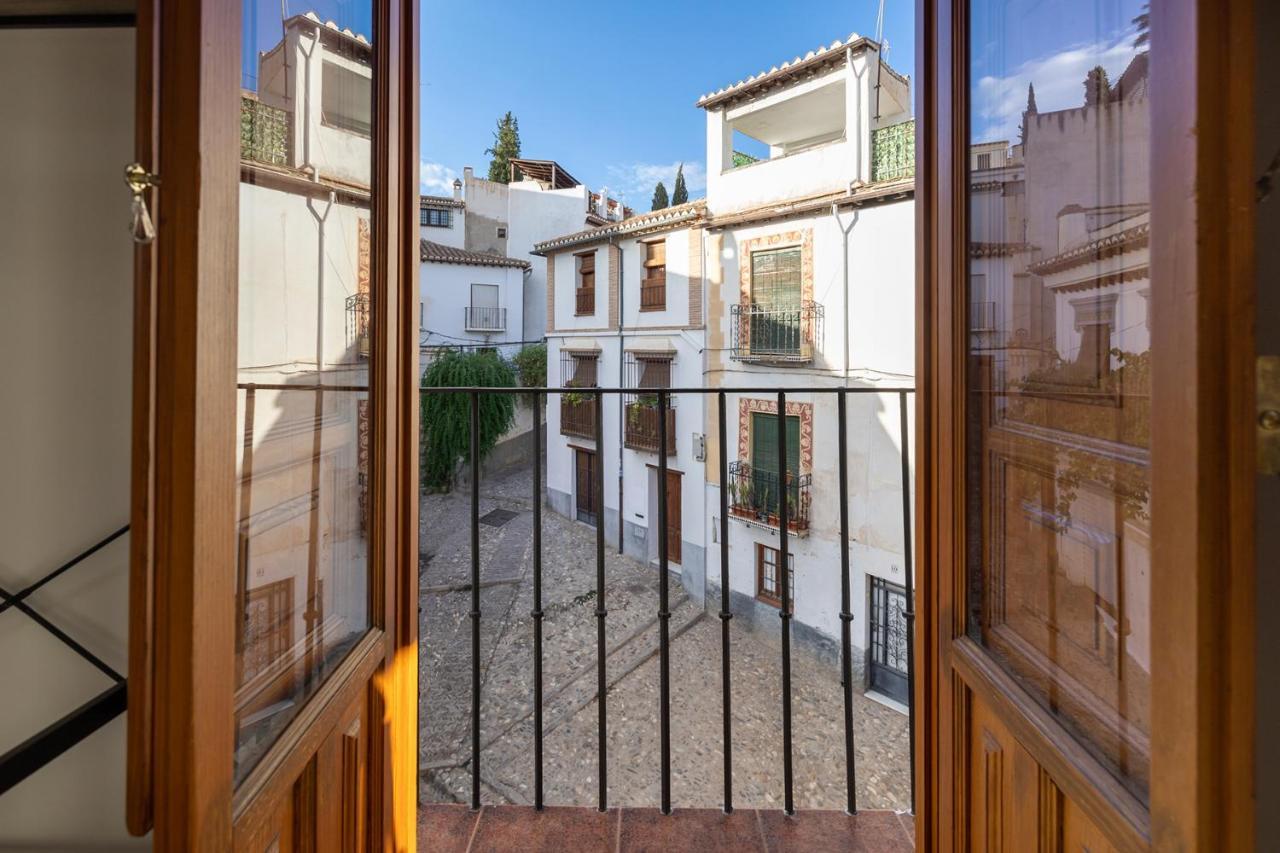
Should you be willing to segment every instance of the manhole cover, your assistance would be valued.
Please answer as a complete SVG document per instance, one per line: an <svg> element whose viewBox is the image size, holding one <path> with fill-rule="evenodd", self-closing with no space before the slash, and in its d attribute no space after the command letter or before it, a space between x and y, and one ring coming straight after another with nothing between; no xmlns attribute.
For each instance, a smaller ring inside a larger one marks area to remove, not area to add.
<svg viewBox="0 0 1280 853"><path fill-rule="evenodd" d="M504 525L509 521L517 516L516 512L505 509L496 509L480 517L479 521L486 525L494 527L500 527Z"/></svg>

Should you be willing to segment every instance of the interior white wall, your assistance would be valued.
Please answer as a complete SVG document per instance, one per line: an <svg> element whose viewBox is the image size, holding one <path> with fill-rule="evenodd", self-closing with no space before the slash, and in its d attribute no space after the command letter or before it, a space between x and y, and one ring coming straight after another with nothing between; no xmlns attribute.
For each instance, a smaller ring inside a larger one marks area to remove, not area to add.
<svg viewBox="0 0 1280 853"><path fill-rule="evenodd" d="M0 419L0 584L19 589L124 524L128 518L130 451L132 267L128 197L120 175L133 156L133 31L129 29L0 30L0 77L13 83L0 88L0 161L7 163L8 203L0 207L0 359L9 366L0 385L6 415ZM0 798L0 847L97 850L150 845L128 836L125 827L125 722L122 716ZM6 685L0 722L0 751L7 750L107 688L109 680L13 608L0 615L0 683ZM29 603L121 672L127 665L127 537L123 537L32 597Z"/></svg>

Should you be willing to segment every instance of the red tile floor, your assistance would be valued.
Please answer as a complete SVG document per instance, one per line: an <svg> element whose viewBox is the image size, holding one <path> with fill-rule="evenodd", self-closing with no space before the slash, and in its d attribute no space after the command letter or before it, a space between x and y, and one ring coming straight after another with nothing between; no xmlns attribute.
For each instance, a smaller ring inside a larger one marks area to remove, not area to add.
<svg viewBox="0 0 1280 853"><path fill-rule="evenodd" d="M758 851L762 853L864 851L868 853L907 853L913 850L914 827L911 816L887 811L865 811L853 816L837 811L807 811L790 818L779 811L738 810L729 816L715 809L679 809L665 817L657 809L629 808L600 812L592 808L550 807L541 812L525 806L487 806L474 812L463 805L419 805L419 850L425 853L492 853L552 851L556 853L652 853Z"/></svg>

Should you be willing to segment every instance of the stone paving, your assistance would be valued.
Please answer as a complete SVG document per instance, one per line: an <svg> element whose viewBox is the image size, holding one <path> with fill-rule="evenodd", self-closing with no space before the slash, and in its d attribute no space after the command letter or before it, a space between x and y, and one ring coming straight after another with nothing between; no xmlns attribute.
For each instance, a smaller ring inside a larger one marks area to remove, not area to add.
<svg viewBox="0 0 1280 853"><path fill-rule="evenodd" d="M527 466L481 481L480 516L501 508L516 514L500 526L481 525L481 773L483 802L527 804L533 802L533 590L531 469ZM423 495L421 512L420 797L426 803L470 800L471 619L469 489L464 486L447 495ZM544 793L548 805L597 804L596 530L555 514L543 506ZM658 578L656 569L606 548L607 744L610 806L657 806L660 795L659 735ZM672 799L676 807L717 807L723 800L720 621L696 607L673 574L670 584ZM781 671L777 640L737 630L731 621L734 803L743 807L782 807ZM841 809L845 803L842 693L837 672L793 648L792 666L794 791L796 808ZM909 798L907 719L903 714L854 692L855 761L859 808L904 809Z"/></svg>

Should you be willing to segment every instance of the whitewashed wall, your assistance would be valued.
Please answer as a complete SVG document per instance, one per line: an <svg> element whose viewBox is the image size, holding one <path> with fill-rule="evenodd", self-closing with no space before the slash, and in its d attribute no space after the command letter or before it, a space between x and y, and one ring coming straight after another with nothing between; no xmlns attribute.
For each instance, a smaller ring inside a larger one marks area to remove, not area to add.
<svg viewBox="0 0 1280 853"><path fill-rule="evenodd" d="M526 281L524 305L523 336L526 341L540 340L546 334L546 265L543 258L532 255L533 246L539 242L584 229L588 190L583 186L557 190L545 190L535 181L522 181L510 185L508 197L508 227L507 256L530 261L533 267Z"/></svg>
<svg viewBox="0 0 1280 853"><path fill-rule="evenodd" d="M0 87L0 114L9 117L0 133L0 157L11 166L8 179L13 202L0 209L0 264L6 310L0 311L0 356L8 367L2 384L7 415L0 419L0 580L9 590L25 586L129 521L133 246L127 233L128 201L120 178L122 165L133 159L133 29L0 30L0 76L30 84ZM147 849L149 839L130 839L125 828L125 719L121 716L0 798L0 848L78 850ZM0 681L7 685L0 714L0 752L6 751L110 686L106 678L25 616L12 609L0 615ZM126 535L32 597L31 604L118 670L127 670L128 539Z"/></svg>
<svg viewBox="0 0 1280 853"><path fill-rule="evenodd" d="M511 348L502 344L516 344L522 340L524 278L528 275L520 268L430 262L422 264L420 278L423 339L427 346L440 346L473 344L499 347L506 355ZM501 332L474 332L466 330L464 309L471 305L471 287L473 283L499 286L499 307L506 308L506 329Z"/></svg>

